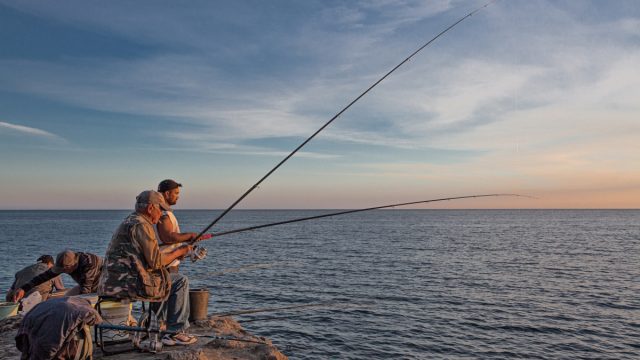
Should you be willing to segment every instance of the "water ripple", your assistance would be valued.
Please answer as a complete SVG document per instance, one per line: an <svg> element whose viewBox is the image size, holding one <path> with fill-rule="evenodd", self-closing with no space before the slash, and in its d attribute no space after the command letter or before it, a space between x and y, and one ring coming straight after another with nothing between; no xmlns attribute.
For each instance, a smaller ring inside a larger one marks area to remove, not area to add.
<svg viewBox="0 0 640 360"><path fill-rule="evenodd" d="M350 215L238 234L209 241L209 258L183 267L193 286L210 288L210 311L215 312L320 304L324 306L274 310L237 316L249 331L271 338L291 359L596 359L640 359L640 270L637 264L640 247L640 211L554 210L427 211L393 210ZM3 244L16 244L0 254L1 263L10 265L0 275L6 285L16 269L33 261L39 252L55 253L66 246L103 254L113 231L127 211L65 212L26 212L0 212L0 236ZM319 211L234 211L220 223L219 231L323 213ZM183 229L197 231L209 223L215 211L176 211ZM33 233L48 234L46 243L32 237Z"/></svg>

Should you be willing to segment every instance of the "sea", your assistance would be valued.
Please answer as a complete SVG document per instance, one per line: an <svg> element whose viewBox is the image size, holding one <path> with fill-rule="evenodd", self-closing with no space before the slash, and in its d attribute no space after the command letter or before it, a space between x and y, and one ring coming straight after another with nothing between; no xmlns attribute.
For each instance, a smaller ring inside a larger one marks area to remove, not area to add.
<svg viewBox="0 0 640 360"><path fill-rule="evenodd" d="M406 210L397 209L366 212L283 225L215 237L202 243L208 250L208 257L195 263L186 260L181 271L189 277L192 288L207 288L210 293L209 309L210 313L246 313L234 316L250 333L271 339L276 346L291 359L640 359L640 210ZM16 271L34 262L40 254L54 254L67 248L104 255L113 230L130 211L0 211L0 283L2 298ZM328 210L239 210L230 212L213 230L218 232L332 212ZM200 231L219 214L219 210L175 210L183 231ZM70 278L64 279L68 287L74 284Z"/></svg>

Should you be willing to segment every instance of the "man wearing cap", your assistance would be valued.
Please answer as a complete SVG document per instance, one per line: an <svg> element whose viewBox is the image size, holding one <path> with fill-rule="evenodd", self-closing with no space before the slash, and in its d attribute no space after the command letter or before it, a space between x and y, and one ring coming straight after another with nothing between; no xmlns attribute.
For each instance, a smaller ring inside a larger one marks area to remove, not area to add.
<svg viewBox="0 0 640 360"><path fill-rule="evenodd" d="M162 340L165 345L189 345L198 339L183 332L189 327L188 318L189 314L188 281L176 281L172 283L166 268L176 258L183 257L193 249L189 244L168 253L161 253L153 226L158 223L163 211L169 209L160 193L152 190L147 190L139 194L136 198L135 211L125 218L114 233L105 256L105 267L99 282L98 294L103 297L108 297L156 302L168 302L168 314L178 314L176 318L168 317L167 322L167 330L178 332L178 335L165 335ZM166 300L173 297L174 302Z"/></svg>
<svg viewBox="0 0 640 360"><path fill-rule="evenodd" d="M180 196L180 189L183 185L171 179L167 179L160 182L158 186L158 191L163 197L169 208L163 211L161 217L156 226L159 240L162 245L172 245L192 241L198 234L191 232L181 233L179 225L171 207L176 204ZM170 273L177 273L180 259L176 259L170 264L168 269ZM178 246L173 246L168 248L170 249Z"/></svg>
<svg viewBox="0 0 640 360"><path fill-rule="evenodd" d="M102 270L102 258L94 254L81 252L76 252L69 250L65 250L57 255L55 265L51 268L43 273L31 279L27 284L23 285L15 291L14 297L14 301L18 301L33 288L41 284L51 280L63 273L69 275L79 284L64 294L68 296L73 295L92 293L96 292L99 278Z"/></svg>

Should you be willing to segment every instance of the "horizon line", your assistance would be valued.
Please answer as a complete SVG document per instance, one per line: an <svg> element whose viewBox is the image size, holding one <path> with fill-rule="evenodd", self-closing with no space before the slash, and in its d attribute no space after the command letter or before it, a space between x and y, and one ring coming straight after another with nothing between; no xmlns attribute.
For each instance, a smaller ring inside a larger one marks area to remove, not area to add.
<svg viewBox="0 0 640 360"><path fill-rule="evenodd" d="M371 209L374 210L640 210L640 208L566 208L409 208L397 207L399 208L377 209ZM233 209L239 211L312 211L335 210L357 210L361 208L241 208L239 209ZM123 209L107 208L109 209L91 208L63 209L49 209L35 208L31 209L28 208L24 209L0 209L0 211L132 211L136 211L133 209ZM225 209L190 208L189 208L178 208L173 211L224 211Z"/></svg>

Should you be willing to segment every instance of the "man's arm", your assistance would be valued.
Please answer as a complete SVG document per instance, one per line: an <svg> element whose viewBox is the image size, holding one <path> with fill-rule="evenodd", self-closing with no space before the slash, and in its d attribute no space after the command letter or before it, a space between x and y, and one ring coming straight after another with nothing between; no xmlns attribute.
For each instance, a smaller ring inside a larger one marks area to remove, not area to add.
<svg viewBox="0 0 640 360"><path fill-rule="evenodd" d="M144 259L150 268L157 269L167 266L174 260L179 257L185 256L192 249L192 245L185 244L178 246L175 250L165 253L160 252L153 228L150 226L141 225L134 228L134 238L141 248Z"/></svg>
<svg viewBox="0 0 640 360"><path fill-rule="evenodd" d="M183 233L173 232L173 225L170 220L168 215L163 215L156 226L160 242L164 244L172 244L185 242L193 240L197 234L192 232Z"/></svg>
<svg viewBox="0 0 640 360"><path fill-rule="evenodd" d="M59 275L55 273L50 269L35 277L26 284L20 288L16 290L13 297L14 302L18 301L24 297L24 294L28 293L32 289L37 286L45 282L50 280Z"/></svg>
<svg viewBox="0 0 640 360"><path fill-rule="evenodd" d="M61 276L58 276L51 280L52 281L52 285L56 290L57 291L64 290L65 288Z"/></svg>
<svg viewBox="0 0 640 360"><path fill-rule="evenodd" d="M185 244L176 248L172 251L168 253L163 253L162 258L162 266L166 266L172 263L175 259L184 257L185 256L193 249L192 245Z"/></svg>

